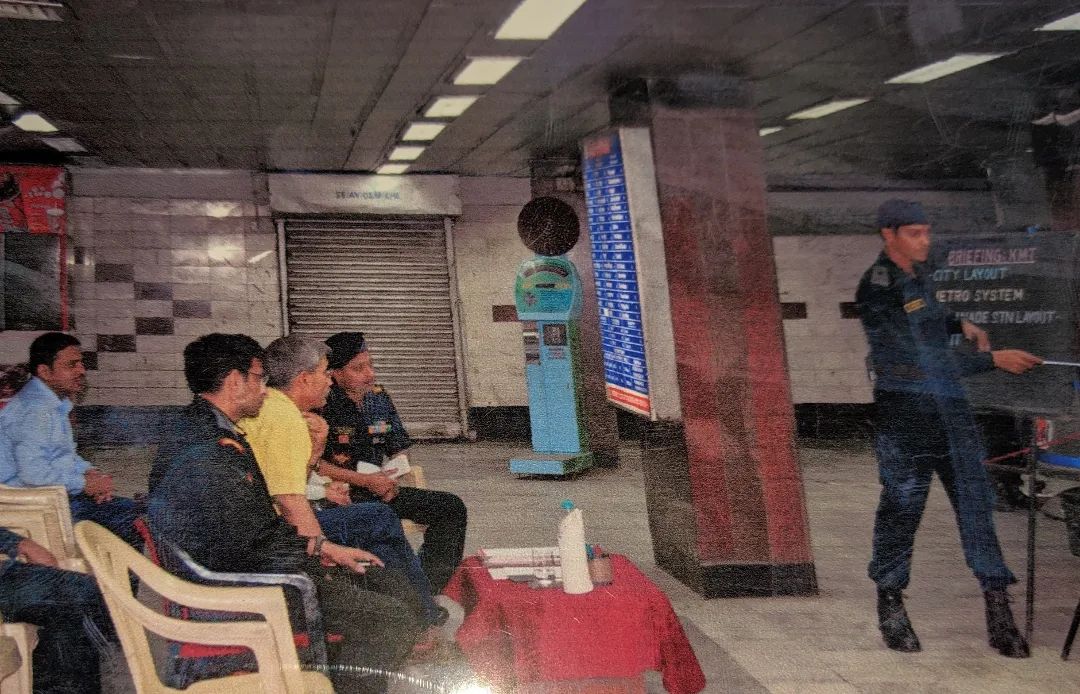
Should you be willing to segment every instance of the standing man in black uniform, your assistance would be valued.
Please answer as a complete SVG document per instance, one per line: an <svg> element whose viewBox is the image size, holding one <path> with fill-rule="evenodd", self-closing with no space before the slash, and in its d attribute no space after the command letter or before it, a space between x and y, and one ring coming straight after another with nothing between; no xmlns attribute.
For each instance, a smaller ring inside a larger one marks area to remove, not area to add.
<svg viewBox="0 0 1080 694"><path fill-rule="evenodd" d="M399 516L427 526L419 557L434 591L438 593L444 588L463 557L467 520L467 509L459 496L446 492L400 486L386 474L364 474L353 471L358 461L381 466L385 459L406 451L412 444L389 395L383 388L375 383L375 376L363 333L355 332L339 332L325 342L331 349L328 359L330 373L334 381L322 414L329 426L324 459L334 465L320 465L317 472L333 479L349 483L353 488L353 501L381 501L388 504Z"/></svg>
<svg viewBox="0 0 1080 694"><path fill-rule="evenodd" d="M984 591L989 643L1008 657L1029 657L1029 646L1015 627L1006 588L1016 580L1005 564L993 524L994 495L984 467L985 452L961 377L998 368L1018 375L1041 363L1040 358L1018 349L991 350L987 334L972 323L957 318L936 301L928 276L922 269L930 251L930 226L919 202L889 200L878 209L878 223L885 250L860 281L856 296L859 313L870 347L876 408L876 447L882 491L875 521L869 576L877 584L879 626L888 648L911 653L921 648L905 610L901 591L908 586L915 533L922 516L932 475L937 472L956 514L965 558ZM961 333L978 346L978 353L966 354L950 348L950 335Z"/></svg>

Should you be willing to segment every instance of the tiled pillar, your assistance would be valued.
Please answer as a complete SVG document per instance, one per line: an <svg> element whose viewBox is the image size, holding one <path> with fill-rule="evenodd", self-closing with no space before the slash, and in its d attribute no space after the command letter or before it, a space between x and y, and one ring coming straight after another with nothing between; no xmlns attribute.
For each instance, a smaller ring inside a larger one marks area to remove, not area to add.
<svg viewBox="0 0 1080 694"><path fill-rule="evenodd" d="M708 597L813 594L816 588L801 474L794 444L794 422L772 245L766 224L764 162L748 88L743 83L723 77L697 76L679 80L637 80L612 96L612 115L617 124L647 125L651 129L667 266L683 422L647 425L644 446L647 495L657 563Z"/></svg>

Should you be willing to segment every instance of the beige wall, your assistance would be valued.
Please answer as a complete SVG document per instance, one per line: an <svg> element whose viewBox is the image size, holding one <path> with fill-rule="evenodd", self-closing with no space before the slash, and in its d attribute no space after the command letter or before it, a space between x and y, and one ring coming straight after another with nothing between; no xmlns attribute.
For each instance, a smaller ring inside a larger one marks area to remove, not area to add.
<svg viewBox="0 0 1080 694"><path fill-rule="evenodd" d="M806 304L806 318L784 320L785 345L792 388L792 398L794 403L872 403L872 390L865 365L868 348L859 320L841 317L840 303L854 301L858 281L880 252L881 242L877 235L870 233L850 236L788 236L774 238L774 244L780 301Z"/></svg>
<svg viewBox="0 0 1080 694"><path fill-rule="evenodd" d="M463 213L455 224L453 234L459 290L468 402L471 407L527 405L524 375L524 361L520 323L493 322L491 306L514 304L513 287L517 265L533 255L518 239L516 221L521 207L531 199L529 179L505 178L461 178Z"/></svg>

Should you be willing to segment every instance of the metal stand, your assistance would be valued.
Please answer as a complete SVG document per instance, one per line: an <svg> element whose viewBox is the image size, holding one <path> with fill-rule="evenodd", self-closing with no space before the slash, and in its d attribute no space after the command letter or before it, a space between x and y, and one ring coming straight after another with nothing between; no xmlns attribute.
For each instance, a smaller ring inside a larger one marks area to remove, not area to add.
<svg viewBox="0 0 1080 694"><path fill-rule="evenodd" d="M1028 495L1027 552L1026 581L1026 609L1025 638L1030 645L1032 637L1034 624L1036 541L1037 520L1038 516L1036 493L1037 482L1036 477L1038 466L1038 449L1035 435L1033 433L1031 447L1027 455Z"/></svg>

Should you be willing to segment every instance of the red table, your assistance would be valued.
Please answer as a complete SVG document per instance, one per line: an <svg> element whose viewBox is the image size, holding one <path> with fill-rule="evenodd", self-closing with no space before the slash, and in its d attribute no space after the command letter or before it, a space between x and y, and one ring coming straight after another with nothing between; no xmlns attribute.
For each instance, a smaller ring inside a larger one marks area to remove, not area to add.
<svg viewBox="0 0 1080 694"><path fill-rule="evenodd" d="M508 580L493 580L478 557L466 558L443 592L465 608L465 621L456 633L457 642L476 673L501 690L532 683L599 678L639 678L645 670L660 670L666 690L672 694L696 694L706 686L703 672L666 595L622 555L611 555L614 582L582 595L567 595L560 587L537 589Z"/></svg>

